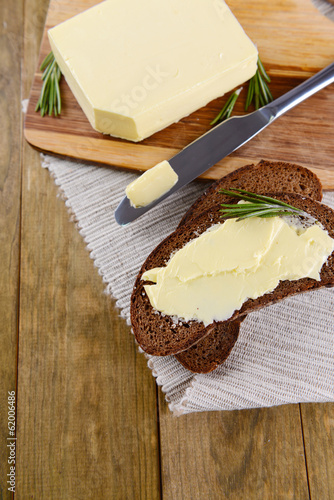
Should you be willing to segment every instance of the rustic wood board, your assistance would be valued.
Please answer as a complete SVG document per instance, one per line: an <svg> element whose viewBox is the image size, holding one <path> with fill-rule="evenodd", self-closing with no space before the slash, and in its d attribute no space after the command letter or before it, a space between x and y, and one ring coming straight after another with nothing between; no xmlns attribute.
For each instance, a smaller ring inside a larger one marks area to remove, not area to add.
<svg viewBox="0 0 334 500"><path fill-rule="evenodd" d="M41 87L40 74L37 69L34 79L25 124L25 137L32 145L48 152L94 162L137 170L145 170L163 159L169 159L181 149L210 129L210 122L221 108L225 98L218 99L186 118L138 144L105 136L93 130L64 81L60 84L63 97L63 110L60 118L48 117L41 118L34 110ZM228 3L248 34L257 45L263 61L272 80L271 86L274 97L278 97L327 65L334 61L334 24L320 13L309 0L293 0L279 1L254 0L246 3L239 0L229 0ZM215 179L234 169L262 158L299 163L314 170L320 177L325 188L334 188L334 95L332 85L300 105L278 120L254 139L204 174L203 178ZM39 63L50 50L46 30L95 4L98 0L76 0L70 3L66 0L51 0L42 42ZM242 114L246 93L244 89L236 108L236 114Z"/></svg>

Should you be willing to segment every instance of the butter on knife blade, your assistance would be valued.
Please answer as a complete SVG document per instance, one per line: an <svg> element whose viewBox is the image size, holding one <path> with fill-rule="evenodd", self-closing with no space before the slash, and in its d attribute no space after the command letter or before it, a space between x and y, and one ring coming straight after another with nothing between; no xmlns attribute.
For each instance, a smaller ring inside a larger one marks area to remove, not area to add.
<svg viewBox="0 0 334 500"><path fill-rule="evenodd" d="M136 208L141 207L145 207L165 194L178 182L178 176L171 166L168 161L163 161L147 171L134 181L127 186L126 191L126 195L130 202L131 206Z"/></svg>

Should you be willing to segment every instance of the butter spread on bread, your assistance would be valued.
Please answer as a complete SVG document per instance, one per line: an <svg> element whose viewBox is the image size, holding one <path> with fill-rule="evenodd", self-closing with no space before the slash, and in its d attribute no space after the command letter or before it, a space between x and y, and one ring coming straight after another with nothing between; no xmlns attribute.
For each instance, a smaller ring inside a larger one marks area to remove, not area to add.
<svg viewBox="0 0 334 500"><path fill-rule="evenodd" d="M204 233L188 243L174 254L166 266L152 269L143 273L142 280L156 283L143 286L153 308L163 313L186 321L195 320L202 321L205 327L215 321L224 321L229 319L235 311L239 309L247 299L255 299L276 289L280 281L308 278L320 281L320 270L334 249L334 241L320 225L314 224L306 229L290 225L280 217L264 218L257 217L243 220L231 219L211 227Z"/></svg>

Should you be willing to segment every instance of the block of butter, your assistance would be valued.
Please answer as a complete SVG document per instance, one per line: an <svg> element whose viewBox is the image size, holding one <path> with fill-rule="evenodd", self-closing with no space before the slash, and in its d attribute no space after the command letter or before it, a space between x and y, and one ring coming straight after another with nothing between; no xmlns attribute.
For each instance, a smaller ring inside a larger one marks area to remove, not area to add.
<svg viewBox="0 0 334 500"><path fill-rule="evenodd" d="M107 0L49 30L49 40L57 62L73 93L94 129L103 133L133 141L140 141L184 117L251 78L255 74L257 62L257 50L223 0Z"/></svg>

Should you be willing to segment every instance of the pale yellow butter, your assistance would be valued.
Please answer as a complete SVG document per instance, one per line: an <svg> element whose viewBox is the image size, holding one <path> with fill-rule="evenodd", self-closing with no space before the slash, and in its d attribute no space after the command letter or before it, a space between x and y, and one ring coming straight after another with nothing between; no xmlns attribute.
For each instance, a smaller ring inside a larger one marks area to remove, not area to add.
<svg viewBox="0 0 334 500"><path fill-rule="evenodd" d="M254 75L257 65L257 50L223 0L108 0L97 5L49 30L49 40L56 59L73 93L94 129L104 133L138 142L175 122L246 81Z"/></svg>
<svg viewBox="0 0 334 500"><path fill-rule="evenodd" d="M205 326L215 321L223 321L229 319L235 310L238 310L247 299L255 299L275 289L282 280L296 280L307 277L319 280L321 268L334 249L334 240L317 224L305 229L296 228L287 224L281 217L267 218L254 218L238 221L232 219L214 226L204 233L187 244L173 255L166 267L152 269L143 274L142 279L156 283L144 287L153 308L165 314L186 320L201 320Z"/></svg>
<svg viewBox="0 0 334 500"><path fill-rule="evenodd" d="M137 208L140 207L144 207L156 200L166 193L175 185L178 180L178 176L171 166L168 161L162 161L154 167L148 170L138 178L127 186L126 191L126 195L130 201L131 205Z"/></svg>

